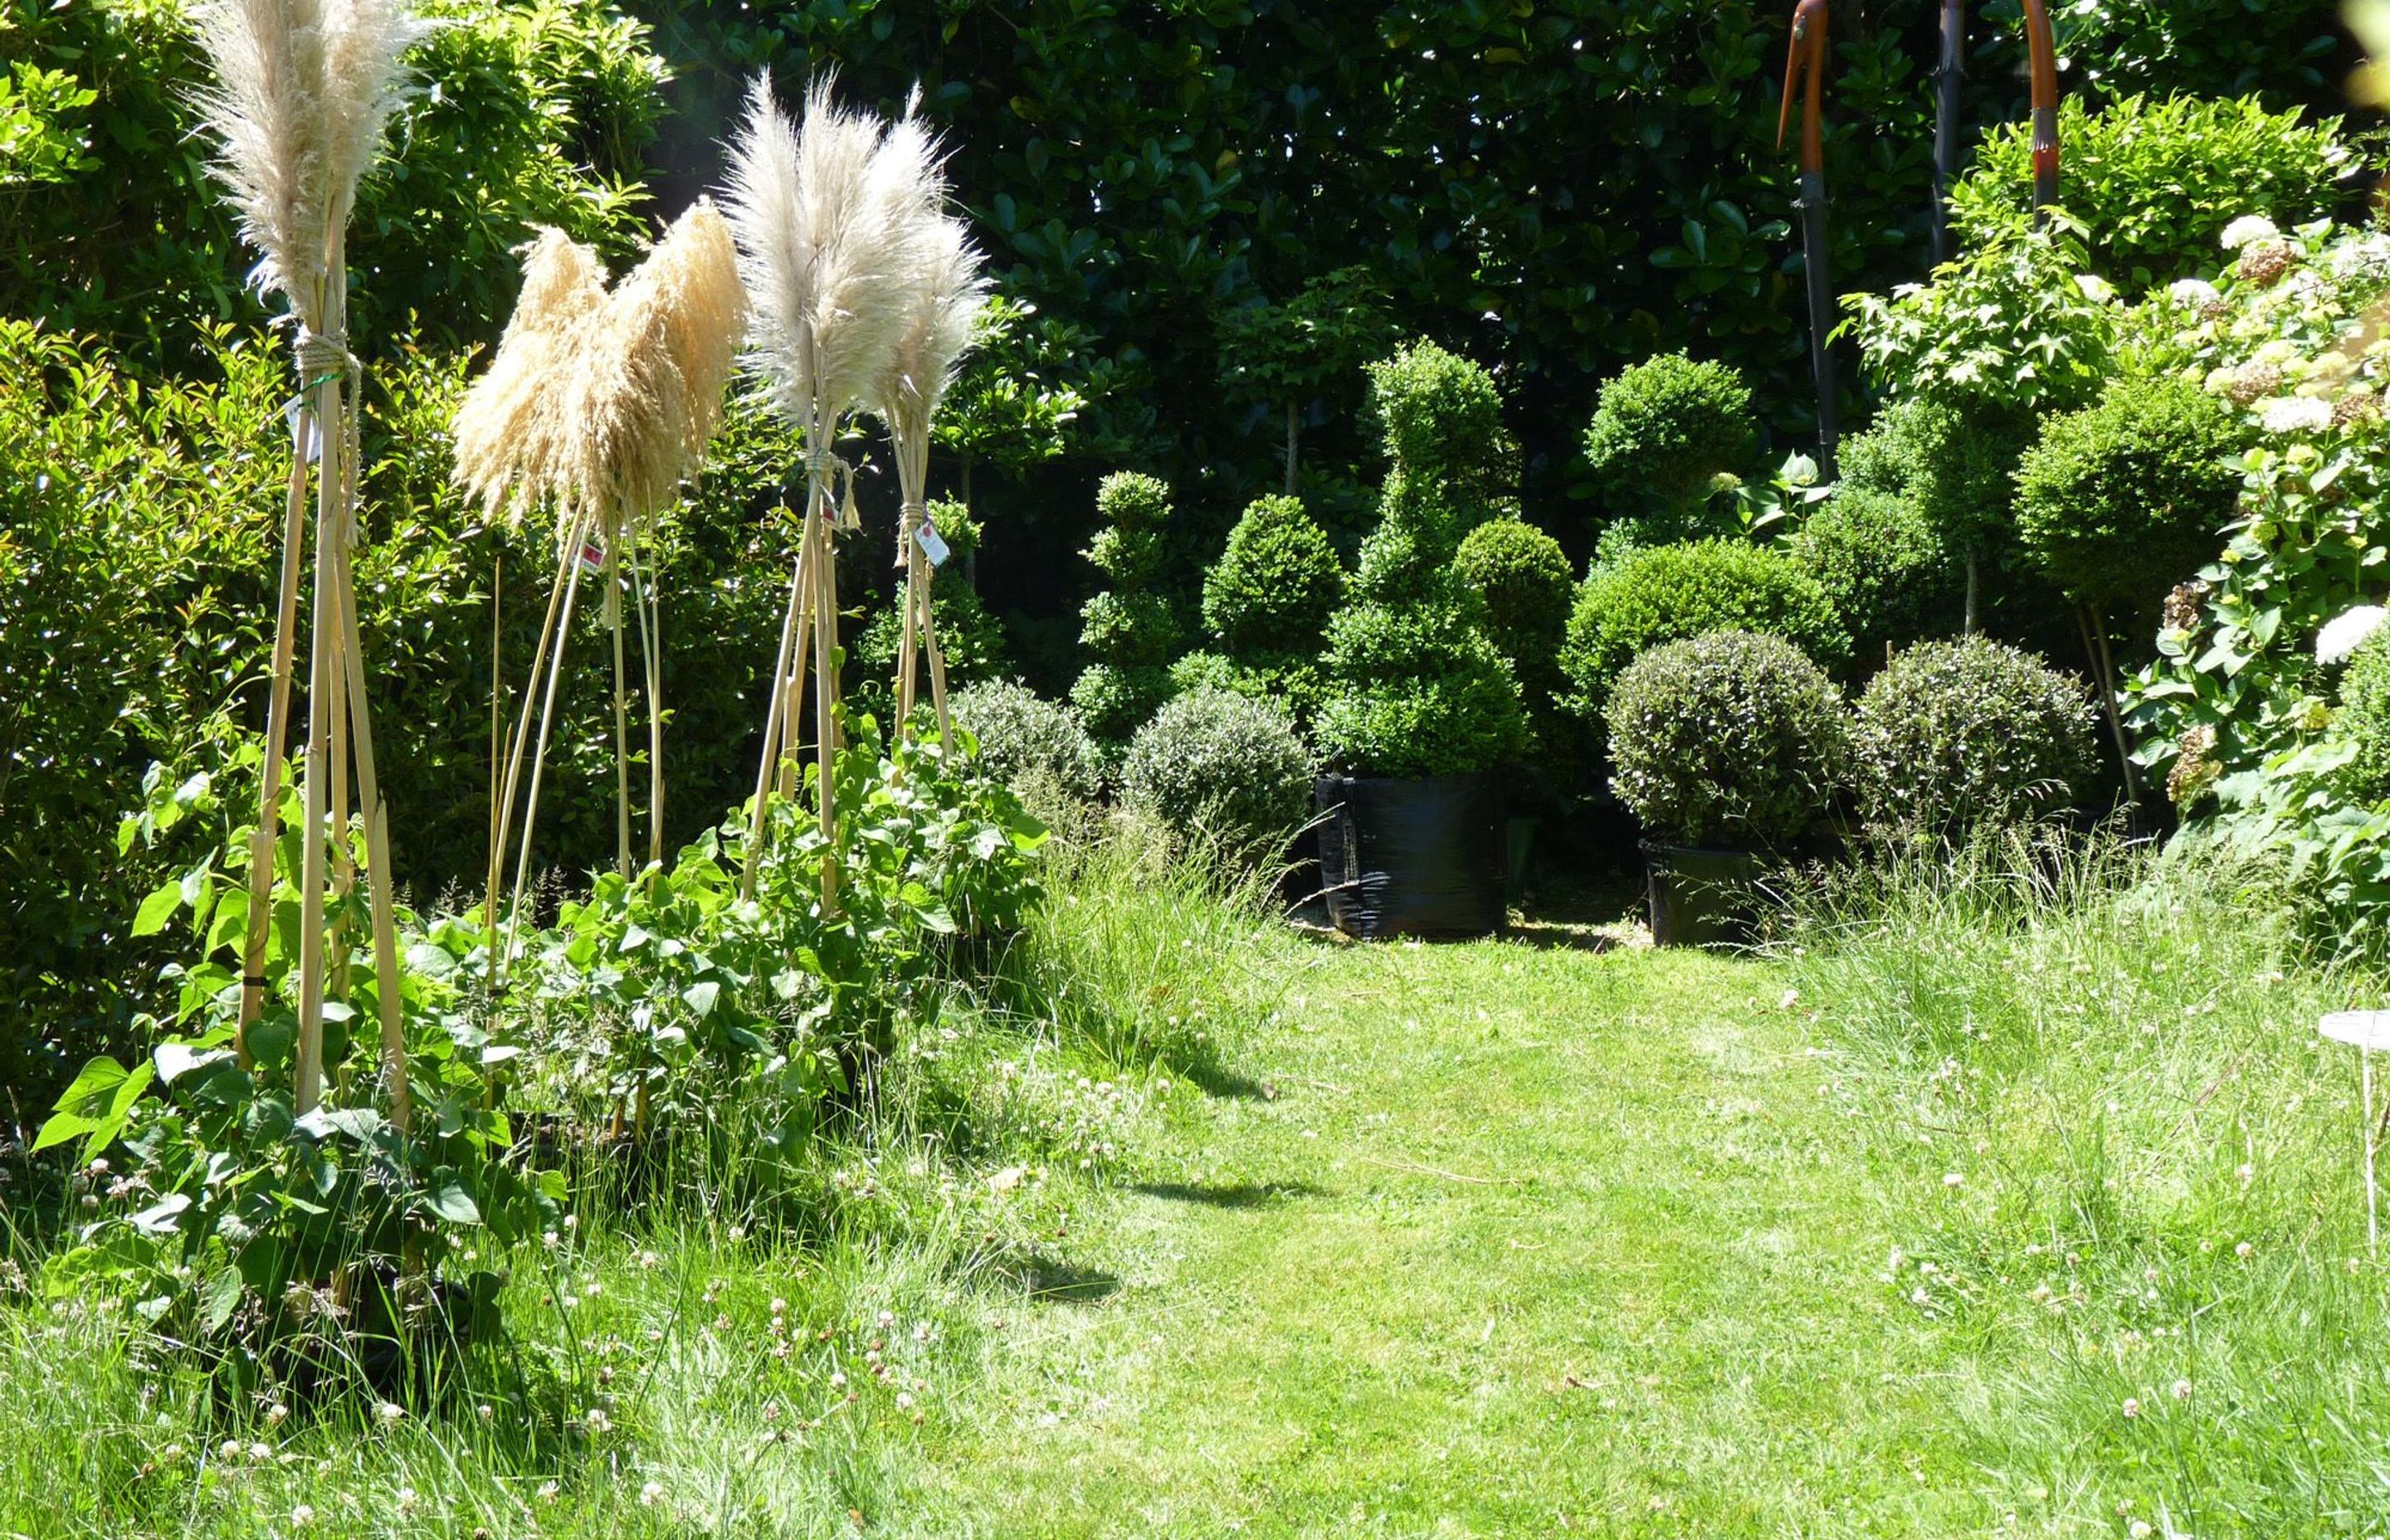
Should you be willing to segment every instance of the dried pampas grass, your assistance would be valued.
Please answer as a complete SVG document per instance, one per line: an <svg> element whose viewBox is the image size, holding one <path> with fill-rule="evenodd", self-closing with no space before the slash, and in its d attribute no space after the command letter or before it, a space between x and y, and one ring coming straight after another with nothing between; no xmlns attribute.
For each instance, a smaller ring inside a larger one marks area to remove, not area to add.
<svg viewBox="0 0 2390 1540"><path fill-rule="evenodd" d="M211 169L228 192L243 239L260 254L251 280L264 293L281 292L311 327L324 323L322 289L335 261L334 245L353 206L355 187L403 95L402 56L432 29L403 0L204 0L192 14L197 40L214 66L215 80L195 96L207 131L220 145Z"/></svg>
<svg viewBox="0 0 2390 1540"><path fill-rule="evenodd" d="M917 254L894 345L869 394L871 407L899 441L918 436L925 451L928 426L954 377L958 361L970 346L990 289L978 253L960 221L932 211L915 244Z"/></svg>
<svg viewBox="0 0 2390 1540"><path fill-rule="evenodd" d="M525 258L522 289L490 368L467 392L453 420L456 481L495 515L509 498L531 503L562 493L551 468L559 461L557 441L564 424L559 383L569 365L571 344L577 327L606 302L606 273L594 252L553 228L543 228Z"/></svg>

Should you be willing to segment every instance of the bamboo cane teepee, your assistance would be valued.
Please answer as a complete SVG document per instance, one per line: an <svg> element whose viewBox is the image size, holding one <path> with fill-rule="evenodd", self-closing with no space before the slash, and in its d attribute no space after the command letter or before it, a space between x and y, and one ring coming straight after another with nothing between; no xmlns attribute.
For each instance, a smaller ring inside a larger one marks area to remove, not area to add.
<svg viewBox="0 0 2390 1540"><path fill-rule="evenodd" d="M377 776L350 567L360 469L355 412L361 368L348 343L344 234L359 178L375 155L402 93L402 57L429 29L404 0L207 0L192 13L197 39L213 71L196 100L216 151L212 169L237 214L242 238L260 257L250 277L262 293L282 295L296 324L293 353L300 379L286 512L271 695L258 825L252 839L238 1046L248 1061L248 1029L263 1009L279 810L291 708L310 460L315 464L302 859L298 881L302 915L294 1106L303 1114L322 1097L325 1007L330 976L346 977L345 942L327 939L328 860L347 873L347 765L353 764L365 830L382 1065L396 1125L408 1123L408 1093L400 1022L387 811Z"/></svg>
<svg viewBox="0 0 2390 1540"><path fill-rule="evenodd" d="M613 639L618 867L626 879L633 869L623 601L626 568L641 640L641 686L649 721L649 862L662 858L662 796L660 615L640 559L657 518L699 463L714 431L745 312L728 226L703 199L672 225L647 258L610 293L596 256L554 231L544 232L526 258L524 289L492 367L462 402L455 421L457 479L494 509L547 504L556 513L558 566L531 670L530 687L541 694L536 738L528 698L515 728L493 818L490 906L495 939L497 887L508 849L516 849L515 904L519 910L530 866L539 792L569 633L588 548L601 551L606 618ZM527 747L532 768L519 846L513 826Z"/></svg>
<svg viewBox="0 0 2390 1540"><path fill-rule="evenodd" d="M929 135L910 117L893 126L837 105L827 75L807 93L801 132L776 106L767 77L757 80L745 125L731 148L732 173L726 200L752 308L751 363L764 377L775 409L804 435L807 488L803 530L767 699L765 735L742 887L752 895L770 792L793 795L798 694L812 653L818 762L816 787L819 824L829 840L820 872L823 903L835 905L837 812L833 766L839 729L832 527L854 524L851 475L832 450L840 426L882 372L904 326L904 298L915 287L937 173ZM842 505L836 494L842 477L848 482Z"/></svg>

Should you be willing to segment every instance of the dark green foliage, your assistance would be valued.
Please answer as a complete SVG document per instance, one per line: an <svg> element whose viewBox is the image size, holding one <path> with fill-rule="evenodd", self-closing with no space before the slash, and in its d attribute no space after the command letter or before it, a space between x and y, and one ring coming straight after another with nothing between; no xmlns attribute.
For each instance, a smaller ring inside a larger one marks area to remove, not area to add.
<svg viewBox="0 0 2390 1540"><path fill-rule="evenodd" d="M1821 583L1797 561L1780 551L1733 541L1715 540L1637 550L1613 566L1597 569L1578 590L1560 661L1571 686L1570 707L1587 720L1602 719L1613 683L1635 658L1652 648L1716 631L1749 630L1784 637L1820 661L1838 666L1851 658L1851 639Z"/></svg>
<svg viewBox="0 0 2390 1540"><path fill-rule="evenodd" d="M2242 433L2226 405L2189 382L2170 379L2120 379L2094 407L2045 421L2038 443L2022 458L2017 474L2017 532L2030 559L2070 597L2097 610L2139 615L2216 557L2241 488L2241 475L2224 461L2242 446Z"/></svg>
<svg viewBox="0 0 2390 1540"><path fill-rule="evenodd" d="M2390 626L2376 631L2351 657L2339 685L2339 709L2332 717L2332 732L2355 744L2355 755L2345 771L2352 798L2362 802L2377 802L2390 796Z"/></svg>
<svg viewBox="0 0 2390 1540"><path fill-rule="evenodd" d="M2096 712L2089 691L2079 678L2051 670L2037 656L1979 637L1921 644L1900 654L1872 680L1857 703L1853 733L1853 776L1862 815L1877 830L1960 838L2071 809L2091 775Z"/></svg>
<svg viewBox="0 0 2390 1540"><path fill-rule="evenodd" d="M1426 776L1484 770L1516 753L1525 736L1518 682L1484 631L1484 607L1452 565L1460 538L1497 511L1507 442L1491 380L1472 366L1429 344L1419 344L1371 368L1372 404L1394 460L1386 481L1381 522L1365 542L1347 603L1330 622L1327 665L1332 682L1316 729L1320 745L1342 767L1368 776Z"/></svg>
<svg viewBox="0 0 2390 1540"><path fill-rule="evenodd" d="M1742 472L1756 451L1757 438L1751 391L1736 369L1714 361L1696 362L1680 353L1660 354L1634 365L1604 384L1584 443L1598 495L1613 517L1660 520L1659 541L1694 533L1680 529L1710 497L1719 474Z"/></svg>
<svg viewBox="0 0 2390 1540"><path fill-rule="evenodd" d="M1136 735L1124 760L1121 780L1125 803L1153 815L1181 836L1217 841L1235 858L1267 858L1305 816L1311 802L1310 757L1282 714L1239 694L1204 687L1172 699Z"/></svg>
<svg viewBox="0 0 2390 1540"><path fill-rule="evenodd" d="M950 689L1007 676L1010 667L1002 624L950 568L932 584L932 610ZM850 713L867 712L886 724L894 703L894 673L902 638L902 611L893 603L880 608L865 629L849 645L843 677ZM917 709L928 710L931 699L927 660L918 662Z"/></svg>
<svg viewBox="0 0 2390 1540"><path fill-rule="evenodd" d="M2342 7L2332 0L2270 0L2254 6L2245 0L2169 0L2158 6L2134 0L2076 0L2053 9L2060 53L2092 93L2105 98L2158 91L2180 91L2203 96L2225 96L2262 91L2274 105L2342 103L2344 79L2357 60L2339 26Z"/></svg>
<svg viewBox="0 0 2390 1540"><path fill-rule="evenodd" d="M1908 496L1846 484L1813 512L1785 545L1790 553L1817 577L1854 640L1855 661L1863 670L1882 661L1887 646L1905 646L1930 634L1956 632L1961 618L1961 578L1937 532Z"/></svg>
<svg viewBox="0 0 2390 1540"><path fill-rule="evenodd" d="M516 249L542 225L558 226L619 260L645 232L643 154L658 123L663 62L650 51L648 31L602 0L486 4L444 0L425 8L447 23L408 59L421 84L392 123L384 158L366 177L348 233L353 335L366 340L406 331L445 343L494 339L518 286ZM108 0L56 6L9 0L0 19L11 57L65 71L96 97L78 117L97 164L90 173L30 186L0 175L0 314L33 315L105 339L142 363L195 363L205 352L194 327L223 317L263 318L240 288L254 255L243 250L204 166L207 150L186 96L204 70L180 6Z"/></svg>
<svg viewBox="0 0 2390 1540"><path fill-rule="evenodd" d="M1605 709L1616 792L1652 837L1679 844L1767 850L1780 846L1806 832L1840 784L1847 751L1847 729L1841 694L1823 670L1779 636L1721 630L1657 648L1637 658L1619 677Z"/></svg>
<svg viewBox="0 0 2390 1540"><path fill-rule="evenodd" d="M2060 201L2083 225L2088 253L2097 271L2137 289L2217 269L2224 258L2216 238L2230 221L2244 214L2268 215L2284 230L2329 215L2346 202L2358 161L2338 135L2338 119L2305 127L2298 108L2272 114L2257 97L2217 101L2178 95L2155 100L2137 95L2090 110L2078 94L2062 102L2060 131L2064 154ZM1973 166L1952 187L1952 225L1960 240L1973 245L2026 229L2033 218L2030 124L2016 122L1998 128L1979 146Z"/></svg>
<svg viewBox="0 0 2390 1540"><path fill-rule="evenodd" d="M980 764L988 775L1020 790L1037 792L1048 787L1079 802L1092 802L1101 795L1105 779L1096 746L1071 706L1044 699L1019 683L991 680L958 690L949 700L954 723L976 739Z"/></svg>
<svg viewBox="0 0 2390 1540"><path fill-rule="evenodd" d="M1231 658L1257 666L1317 655L1327 620L1341 597L1344 574L1328 533L1305 513L1300 499L1274 494L1254 500L1230 533L1224 552L1203 579L1201 612L1206 632Z"/></svg>
<svg viewBox="0 0 2390 1540"><path fill-rule="evenodd" d="M1519 519L1497 519L1479 526L1464 539L1456 557L1455 568L1484 606L1486 635L1509 662L1532 701L1548 699L1560 683L1558 661L1573 596L1574 581L1564 553L1553 537Z"/></svg>
<svg viewBox="0 0 2390 1540"><path fill-rule="evenodd" d="M1105 478L1098 489L1098 510L1104 522L1084 554L1110 581L1110 589L1091 597L1083 610L1082 648L1095 658L1073 686L1072 697L1090 732L1101 742L1121 743L1169 694L1168 665L1182 632L1166 597L1159 588L1172 512L1168 487L1152 476L1122 471Z"/></svg>

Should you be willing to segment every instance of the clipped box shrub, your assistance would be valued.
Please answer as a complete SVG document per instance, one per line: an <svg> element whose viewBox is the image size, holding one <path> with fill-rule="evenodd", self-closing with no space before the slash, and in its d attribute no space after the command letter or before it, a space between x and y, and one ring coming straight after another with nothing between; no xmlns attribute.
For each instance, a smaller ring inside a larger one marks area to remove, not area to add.
<svg viewBox="0 0 2390 1540"><path fill-rule="evenodd" d="M1558 653L1564 637L1574 585L1568 561L1558 542L1543 531L1518 519L1495 519L1476 528L1462 542L1454 559L1457 570L1485 608L1485 634L1512 666L1523 687L1548 696L1558 676Z"/></svg>
<svg viewBox="0 0 2390 1540"><path fill-rule="evenodd" d="M1767 850L1780 847L1806 832L1841 784L1847 752L1847 727L1841 692L1821 668L1781 637L1741 631L1722 631L1664 645L1638 657L1619 676L1606 709L1616 794L1654 838L1682 845Z"/></svg>
<svg viewBox="0 0 2390 1540"><path fill-rule="evenodd" d="M1253 501L1232 529L1221 557L1204 576L1201 615L1207 634L1226 655L1240 661L1269 662L1292 655L1317 656L1327 620L1341 597L1345 574L1326 531L1305 512L1300 498L1271 494Z"/></svg>
<svg viewBox="0 0 2390 1540"><path fill-rule="evenodd" d="M1561 657L1573 709L1591 721L1601 719L1614 681L1638 656L1653 648L1718 631L1751 631L1781 636L1823 662L1840 666L1851 657L1851 639L1823 585L1802 563L1777 550L1719 539L1635 550L1613 566L1597 569L1577 592Z"/></svg>
<svg viewBox="0 0 2390 1540"><path fill-rule="evenodd" d="M2390 798L2390 627L2376 631L2351 657L2340 682L2339 707L2332 724L2334 733L2354 744L2355 755L2345 772L2351 795L2368 803Z"/></svg>
<svg viewBox="0 0 2390 1540"><path fill-rule="evenodd" d="M1330 621L1325 662L1330 680L1315 727L1320 747L1339 767L1357 775L1402 777L1482 773L1515 755L1526 738L1520 689L1505 658L1486 635L1484 604L1456 571L1453 555L1468 532L1501 511L1511 448L1499 424L1499 399L1484 370L1431 344L1420 342L1371 368L1372 402L1393 462L1381 500L1381 521L1365 542L1345 605Z"/></svg>
<svg viewBox="0 0 2390 1540"><path fill-rule="evenodd" d="M1628 367L1602 386L1584 445L1599 495L1613 517L1667 520L1704 503L1719 473L1739 471L1754 455L1757 443L1751 393L1738 371L1722 363L1692 360L1682 353L1656 355Z"/></svg>
<svg viewBox="0 0 2390 1540"><path fill-rule="evenodd" d="M2017 470L2016 526L2029 558L2074 600L2102 612L2140 613L2218 554L2241 489L2242 474L2224 462L2242 445L2242 431L2226 404L2185 380L2131 379L2113 382L2095 406L2046 420L2038 442L2024 454Z"/></svg>
<svg viewBox="0 0 2390 1540"><path fill-rule="evenodd" d="M2022 650L1978 636L1916 646L1895 657L1863 691L1854 712L1852 777L1861 816L1875 830L1960 838L2049 815L2073 807L2092 773L2096 709L2086 683Z"/></svg>
<svg viewBox="0 0 2390 1540"><path fill-rule="evenodd" d="M1786 548L1821 584L1852 638L1857 662L1863 667L1882 661L1886 646L1906 646L1929 634L1956 632L1961 620L1961 579L1950 553L1916 503L1904 496L1846 485L1816 509L1786 543Z"/></svg>
<svg viewBox="0 0 2390 1540"><path fill-rule="evenodd" d="M1185 839L1218 841L1225 852L1240 859L1266 856L1304 821L1312 798L1312 766L1309 755L1283 716L1264 704L1227 691L1201 687L1171 699L1134 736L1122 766L1123 802L1154 817Z"/></svg>
<svg viewBox="0 0 2390 1540"><path fill-rule="evenodd" d="M1098 488L1098 510L1103 524L1083 554L1107 578L1110 584L1084 606L1081 645L1094 659L1073 687L1072 699L1087 728L1099 742L1117 746L1168 696L1169 663L1181 635L1178 622L1159 587L1172 508L1168 486L1152 476L1122 471L1106 477Z"/></svg>
<svg viewBox="0 0 2390 1540"><path fill-rule="evenodd" d="M988 774L1018 790L1033 793L1048 788L1080 803L1096 801L1105 785L1096 745L1070 706L1043 698L1020 683L990 680L957 691L949 700L955 725L977 740L980 764Z"/></svg>

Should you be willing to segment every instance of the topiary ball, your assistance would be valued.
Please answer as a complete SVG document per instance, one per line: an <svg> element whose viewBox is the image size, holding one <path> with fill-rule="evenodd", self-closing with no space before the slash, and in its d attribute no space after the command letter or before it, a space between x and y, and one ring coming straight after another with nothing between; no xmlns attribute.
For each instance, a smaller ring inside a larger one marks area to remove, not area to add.
<svg viewBox="0 0 2390 1540"><path fill-rule="evenodd" d="M950 697L949 708L955 725L977 740L979 764L988 774L1018 790L1035 791L1049 788L1079 802L1095 802L1104 790L1100 762L1094 742L1071 707L1044 698L1017 682L991 681L965 687Z"/></svg>
<svg viewBox="0 0 2390 1540"><path fill-rule="evenodd" d="M1728 630L1661 646L1639 656L1622 673L1610 695L1606 715L1616 794L1654 837L1677 844L1766 850L1780 847L1808 830L1841 782L1847 751L1847 729L1841 693L1822 669L1780 637Z"/></svg>
<svg viewBox="0 0 2390 1540"><path fill-rule="evenodd" d="M1705 499L1717 474L1739 470L1756 451L1756 433L1750 391L1738 372L1728 366L1676 353L1656 355L1628 367L1603 386L1584 443L1600 497L1614 516L1632 517Z"/></svg>
<svg viewBox="0 0 2390 1540"><path fill-rule="evenodd" d="M2191 383L2174 379L2132 379L2112 382L2096 406L2049 418L2017 467L2016 528L2030 559L2070 597L2095 610L2138 614L2155 606L2173 585L2217 557L2239 494L2242 475L2224 462L2242 446L2242 430L2226 404Z"/></svg>
<svg viewBox="0 0 2390 1540"><path fill-rule="evenodd" d="M1905 646L1934 631L1954 632L1962 619L1963 585L1958 565L1914 501L1886 493L1845 486L1815 510L1784 546L1819 582L1852 636L1858 663L1882 662L1886 646Z"/></svg>
<svg viewBox="0 0 2390 1540"><path fill-rule="evenodd" d="M2097 708L2087 685L2025 652L1978 636L1911 647L1880 671L1858 699L1854 719L1853 777L1861 816L1877 830L1958 838L2037 819L2072 807L2092 774Z"/></svg>
<svg viewBox="0 0 2390 1540"><path fill-rule="evenodd" d="M1218 841L1226 852L1240 859L1266 858L1304 820L1312 795L1311 758L1282 715L1261 703L1225 690L1200 688L1167 702L1133 738L1122 767L1123 800L1131 807L1148 813L1182 836Z"/></svg>
<svg viewBox="0 0 2390 1540"><path fill-rule="evenodd" d="M2355 744L2356 755L2345 772L2352 796L2370 803L2390 797L2390 627L2384 627L2360 645L2348 661L2339 689L2340 709L2333 716L2332 732Z"/></svg>
<svg viewBox="0 0 2390 1540"><path fill-rule="evenodd" d="M1559 543L1544 532L1517 519L1496 519L1478 527L1462 541L1455 558L1456 571L1484 604L1486 635L1511 664L1523 685L1547 694L1557 677L1559 650L1565 635L1574 585L1570 567Z"/></svg>
<svg viewBox="0 0 2390 1540"><path fill-rule="evenodd" d="M1813 657L1837 666L1851 658L1851 639L1823 586L1810 571L1783 552L1732 541L1715 540L1632 550L1612 566L1598 568L1579 588L1560 659L1572 690L1567 704L1588 720L1600 720L1613 682L1634 659L1651 648L1724 629L1751 631L1783 636Z"/></svg>
<svg viewBox="0 0 2390 1540"><path fill-rule="evenodd" d="M1230 533L1221 558L1204 576L1201 611L1206 631L1231 658L1258 664L1317 654L1329 615L1340 601L1345 573L1326 531L1306 514L1299 498L1272 494L1253 501Z"/></svg>

